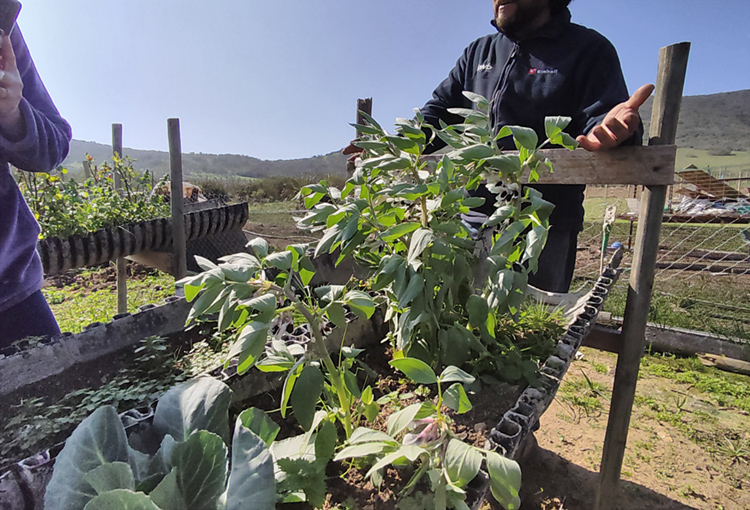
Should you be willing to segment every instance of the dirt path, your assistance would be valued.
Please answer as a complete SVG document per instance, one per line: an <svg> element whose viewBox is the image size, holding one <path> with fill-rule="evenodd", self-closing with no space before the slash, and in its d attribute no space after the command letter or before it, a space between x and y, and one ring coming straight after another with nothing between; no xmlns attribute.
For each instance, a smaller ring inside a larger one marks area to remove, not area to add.
<svg viewBox="0 0 750 510"><path fill-rule="evenodd" d="M750 508L750 420L747 412L728 405L715 393L700 391L689 373L676 370L671 373L658 362L649 368L642 369L623 467L621 509L661 509L665 510L704 509L742 510ZM616 359L614 355L584 348L584 359L573 363L554 402L541 419L541 429L534 434L539 447L532 448L522 462L524 480L522 509L587 510L593 508ZM750 377L731 376L727 383L738 389L750 387ZM716 387L721 386L724 375L716 371ZM652 374L662 372L666 377Z"/></svg>

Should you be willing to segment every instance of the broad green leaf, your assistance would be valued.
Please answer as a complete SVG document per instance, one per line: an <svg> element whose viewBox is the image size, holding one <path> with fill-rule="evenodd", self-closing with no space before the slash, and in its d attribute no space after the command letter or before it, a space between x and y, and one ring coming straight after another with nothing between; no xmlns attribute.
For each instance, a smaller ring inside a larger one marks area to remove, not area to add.
<svg viewBox="0 0 750 510"><path fill-rule="evenodd" d="M371 386L367 386L362 392L360 399L365 405L373 403L374 399Z"/></svg>
<svg viewBox="0 0 750 510"><path fill-rule="evenodd" d="M245 263L240 264L236 263L223 263L219 266L224 278L227 282L233 282L244 283L254 278L259 268Z"/></svg>
<svg viewBox="0 0 750 510"><path fill-rule="evenodd" d="M265 258L265 262L275 268L282 270L287 270L291 269L292 265L293 257L291 252L287 251L281 251L269 255Z"/></svg>
<svg viewBox="0 0 750 510"><path fill-rule="evenodd" d="M471 375L459 368L452 365L445 368L439 377L440 383L449 382L459 382L465 384L471 384L475 381L475 377Z"/></svg>
<svg viewBox="0 0 750 510"><path fill-rule="evenodd" d="M319 427L315 439L315 449L316 463L323 465L326 465L332 458L337 445L337 432L336 427L333 422L325 419Z"/></svg>
<svg viewBox="0 0 750 510"><path fill-rule="evenodd" d="M363 315L368 319L371 317L375 310L375 304L373 298L368 294L364 292L356 290L351 290L343 298L344 303L350 307L356 313L358 312Z"/></svg>
<svg viewBox="0 0 750 510"><path fill-rule="evenodd" d="M264 239L259 237L256 237L248 242L245 246L252 249L256 256L261 259L265 258L268 254L269 250L268 242Z"/></svg>
<svg viewBox="0 0 750 510"><path fill-rule="evenodd" d="M369 442L391 442L397 445L397 442L389 435L383 432L365 427L357 427L352 434L348 442L351 444L359 444Z"/></svg>
<svg viewBox="0 0 750 510"><path fill-rule="evenodd" d="M343 373L342 373L345 385L349 393L355 398L359 399L361 396L361 392L357 378L355 374L348 369L342 368Z"/></svg>
<svg viewBox="0 0 750 510"><path fill-rule="evenodd" d="M291 394L291 405L294 413L297 420L304 430L309 431L311 428L317 405L323 390L324 377L319 367L312 365L307 365L302 371L297 381Z"/></svg>
<svg viewBox="0 0 750 510"><path fill-rule="evenodd" d="M378 165L377 168L384 171L400 170L404 170L408 169L412 166L412 162L409 158L399 157L385 162Z"/></svg>
<svg viewBox="0 0 750 510"><path fill-rule="evenodd" d="M135 491L135 481L133 473L130 467L127 463L119 462L112 462L100 466L90 471L84 475L84 480L90 484L97 494L101 494L112 490L121 489Z"/></svg>
<svg viewBox="0 0 750 510"><path fill-rule="evenodd" d="M267 316L275 312L277 304L277 299L275 295L269 292L256 297L239 301L238 306L245 307L257 311L262 315Z"/></svg>
<svg viewBox="0 0 750 510"><path fill-rule="evenodd" d="M383 241L388 243L393 241L399 238L416 230L420 227L420 223L410 222L403 223L397 224L387 230L380 235L380 237Z"/></svg>
<svg viewBox="0 0 750 510"><path fill-rule="evenodd" d="M325 232L322 238L318 242L315 249L314 256L316 258L325 253L332 253L338 245L338 240L340 233L341 235L342 228L340 224L336 224Z"/></svg>
<svg viewBox="0 0 750 510"><path fill-rule="evenodd" d="M269 450L263 440L243 425L239 418L235 425L230 472L226 492L222 497L222 502L226 510L274 510L276 501L276 487L274 475L274 462Z"/></svg>
<svg viewBox="0 0 750 510"><path fill-rule="evenodd" d="M192 285L188 284L184 285L184 290L185 298L188 302L192 302L204 287L206 283L202 283L199 285Z"/></svg>
<svg viewBox="0 0 750 510"><path fill-rule="evenodd" d="M477 120L482 119L486 119L486 115L480 111L466 108L448 108L448 112L452 114L458 115L465 118L466 122L470 122L475 119Z"/></svg>
<svg viewBox="0 0 750 510"><path fill-rule="evenodd" d="M417 260L425 249L431 244L435 237L434 233L431 229L420 228L414 232L411 241L407 258L407 262L411 263Z"/></svg>
<svg viewBox="0 0 750 510"><path fill-rule="evenodd" d="M167 475L172 469L172 454L177 443L171 435L167 434L163 438L159 449L150 462L149 471L152 475L154 474Z"/></svg>
<svg viewBox="0 0 750 510"><path fill-rule="evenodd" d="M427 450L415 445L407 445L401 447L396 451L382 458L372 466L366 475L368 479L374 472L387 466L404 457L413 463L421 454L427 454Z"/></svg>
<svg viewBox="0 0 750 510"><path fill-rule="evenodd" d="M196 263L201 269L205 271L209 271L217 268L217 265L206 258L196 255L194 257Z"/></svg>
<svg viewBox="0 0 750 510"><path fill-rule="evenodd" d="M374 441L375 442L370 442L353 445L344 448L335 456L334 461L339 461L351 458L355 458L366 457L372 455L378 455L388 451L392 451L398 448L398 443L394 441L390 442Z"/></svg>
<svg viewBox="0 0 750 510"><path fill-rule="evenodd" d="M467 98L473 103L474 103L479 110L485 113L489 113L488 109L489 109L490 104L488 99L481 95L473 92L467 91L463 91L462 94Z"/></svg>
<svg viewBox="0 0 750 510"><path fill-rule="evenodd" d="M472 405L461 383L455 383L446 390L443 394L443 404L455 411L459 414L463 414L472 409Z"/></svg>
<svg viewBox="0 0 750 510"><path fill-rule="evenodd" d="M380 407L376 402L372 402L365 405L365 409L363 414L368 422L373 422L377 417L380 411Z"/></svg>
<svg viewBox="0 0 750 510"><path fill-rule="evenodd" d="M405 429L416 417L422 409L422 403L414 403L399 411L390 415L387 420L387 434L392 437L394 437Z"/></svg>
<svg viewBox="0 0 750 510"><path fill-rule="evenodd" d="M546 242L548 233L547 228L543 226L539 226L532 229L526 236L526 248L521 262L524 262L528 260L537 260Z"/></svg>
<svg viewBox="0 0 750 510"><path fill-rule="evenodd" d="M280 410L282 417L286 418L286 415L288 404L290 398L294 387L300 374L305 366L305 359L303 358L298 360L296 364L288 373L285 379L282 391L281 409Z"/></svg>
<svg viewBox="0 0 750 510"><path fill-rule="evenodd" d="M490 312L489 308L485 299L476 294L472 294L469 298L466 305L466 310L469 316L469 324L473 327L480 327L485 324L487 316Z"/></svg>
<svg viewBox="0 0 750 510"><path fill-rule="evenodd" d="M511 217L516 211L515 207L509 205L505 205L496 209L490 217L484 224L488 227L492 227L498 225L502 223L507 219Z"/></svg>
<svg viewBox="0 0 750 510"><path fill-rule="evenodd" d="M248 371L263 353L267 340L269 329L269 323L258 321L252 321L243 328L231 348L226 359L231 359L235 357L239 357L239 362L236 370L241 374Z"/></svg>
<svg viewBox="0 0 750 510"><path fill-rule="evenodd" d="M150 473L151 456L147 454L134 449L130 446L128 446L128 464L135 480L144 480Z"/></svg>
<svg viewBox="0 0 750 510"><path fill-rule="evenodd" d="M186 324L190 324L194 320L203 315L206 311L215 301L222 292L224 288L220 282L219 283L206 287L196 300L194 301L190 311L186 320Z"/></svg>
<svg viewBox="0 0 750 510"><path fill-rule="evenodd" d="M452 151L448 155L452 161L463 163L468 163L492 157L496 154L495 149L485 144L477 144Z"/></svg>
<svg viewBox="0 0 750 510"><path fill-rule="evenodd" d="M510 126L510 129L513 135L516 145L519 150L525 149L530 150L536 150L538 142L538 137L535 131L531 128L516 126Z"/></svg>
<svg viewBox="0 0 750 510"><path fill-rule="evenodd" d="M257 408L253 407L244 411L239 415L238 419L244 427L250 430L263 440L266 445L270 446L276 438L280 430L279 425L274 422L265 412Z"/></svg>
<svg viewBox="0 0 750 510"><path fill-rule="evenodd" d="M81 423L73 432L56 458L54 471L45 494L45 510L79 510L97 495L95 489L83 478L86 474L105 464L115 462L128 463L128 444L124 428L114 407L103 405Z"/></svg>
<svg viewBox="0 0 750 510"><path fill-rule="evenodd" d="M228 411L231 398L231 391L227 385L211 377L199 377L179 384L168 391L159 400L155 413L153 422L156 429L162 437L167 434L171 435L178 443L184 441L196 430L206 430L217 434L228 442L229 436Z"/></svg>
<svg viewBox="0 0 750 510"><path fill-rule="evenodd" d="M487 451L486 454L487 467L490 478L490 487L493 497L508 510L516 510L520 507L520 503L519 493L521 485L521 473L520 466L515 462L504 457L493 451Z"/></svg>
<svg viewBox="0 0 750 510"><path fill-rule="evenodd" d="M470 197L462 200L462 206L468 208L476 208L482 206L486 200L482 197Z"/></svg>
<svg viewBox="0 0 750 510"><path fill-rule="evenodd" d="M300 459L314 462L315 456L314 442L311 441L312 436L307 434L303 434L278 441L276 441L270 446L270 451L276 463L281 459L292 459L290 460ZM282 475L284 473L276 473Z"/></svg>
<svg viewBox="0 0 750 510"><path fill-rule="evenodd" d="M341 351L345 358L349 359L353 359L360 355L360 354L366 350L361 349L351 346L342 346Z"/></svg>
<svg viewBox="0 0 750 510"><path fill-rule="evenodd" d="M415 141L405 137L393 136L386 136L383 138L399 149L408 153L415 154L419 154L419 146Z"/></svg>
<svg viewBox="0 0 750 510"><path fill-rule="evenodd" d="M459 487L464 487L476 477L484 459L484 455L475 448L459 440L454 438L449 441L445 454L445 465L449 476L452 482Z"/></svg>
<svg viewBox="0 0 750 510"><path fill-rule="evenodd" d="M560 145L569 150L575 150L579 145L577 140L567 133L563 132L558 135L550 140L554 144ZM547 165L549 166L551 172L552 170L551 165ZM548 160L544 162L547 164Z"/></svg>
<svg viewBox="0 0 750 510"><path fill-rule="evenodd" d="M205 430L199 430L190 435L185 442L179 444L175 447L172 457L173 469L150 494L151 499L163 510L205 510L216 508L219 498L224 491L227 473L228 451L221 437Z"/></svg>
<svg viewBox="0 0 750 510"><path fill-rule="evenodd" d="M359 132L363 134L376 135L382 135L383 133L382 129L367 125L352 123L349 124ZM357 141L353 145L359 146Z"/></svg>
<svg viewBox="0 0 750 510"><path fill-rule="evenodd" d="M377 141L364 140L360 140L353 142L354 147L355 146L371 152L385 151L388 147L388 143ZM375 132L370 134L376 134Z"/></svg>
<svg viewBox="0 0 750 510"><path fill-rule="evenodd" d="M336 327L343 328L346 326L346 311L343 306L340 302L333 302L324 308L325 313L328 318Z"/></svg>
<svg viewBox="0 0 750 510"><path fill-rule="evenodd" d="M561 133L562 133L565 128L570 123L571 119L570 117L554 116L545 117L545 133L548 139L552 139Z"/></svg>
<svg viewBox="0 0 750 510"><path fill-rule="evenodd" d="M497 170L504 176L514 176L520 173L521 169L521 161L517 155L500 155L485 159L485 165Z"/></svg>
<svg viewBox="0 0 750 510"><path fill-rule="evenodd" d="M389 364L402 372L413 381L419 384L434 384L438 382L437 377L431 367L421 360L414 358L402 358L390 361Z"/></svg>
<svg viewBox="0 0 750 510"><path fill-rule="evenodd" d="M118 489L104 493L92 499L83 507L77 507L76 510L107 510L160 510L147 495L122 489ZM45 504L45 509L48 508Z"/></svg>

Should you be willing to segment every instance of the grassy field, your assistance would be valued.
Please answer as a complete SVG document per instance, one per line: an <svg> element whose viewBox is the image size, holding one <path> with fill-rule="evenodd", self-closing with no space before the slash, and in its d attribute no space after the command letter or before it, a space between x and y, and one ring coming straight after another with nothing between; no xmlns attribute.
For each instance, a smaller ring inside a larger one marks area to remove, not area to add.
<svg viewBox="0 0 750 510"><path fill-rule="evenodd" d="M91 269L83 270L73 275L67 275L69 280L65 282L58 279L50 279L42 290L63 332L78 333L86 326L94 322L109 322L117 312L117 295L113 267L103 269ZM155 270L148 270L133 278L128 278L128 312L133 313L137 312L139 307L146 304L159 303L167 297L174 295L174 277Z"/></svg>
<svg viewBox="0 0 750 510"><path fill-rule="evenodd" d="M702 169L711 169L712 173L715 177L719 177L723 174L724 178L735 178L740 177L740 172L750 180L750 152L735 152L730 155L723 156L711 155L708 151L684 148L678 148L675 167L677 171L691 165L695 166Z"/></svg>

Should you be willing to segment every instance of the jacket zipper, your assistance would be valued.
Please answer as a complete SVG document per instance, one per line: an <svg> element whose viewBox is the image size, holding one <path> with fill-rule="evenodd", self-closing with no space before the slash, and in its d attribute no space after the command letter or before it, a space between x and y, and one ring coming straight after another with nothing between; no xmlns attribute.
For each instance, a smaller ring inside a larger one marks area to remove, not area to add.
<svg viewBox="0 0 750 510"><path fill-rule="evenodd" d="M510 70L514 63L519 49L518 43L514 41L512 50L505 64L500 78L495 86L491 99L492 105L490 112L490 125L492 126L493 132L496 135L499 130L497 125L497 121L499 114L498 108L500 96L505 87Z"/></svg>

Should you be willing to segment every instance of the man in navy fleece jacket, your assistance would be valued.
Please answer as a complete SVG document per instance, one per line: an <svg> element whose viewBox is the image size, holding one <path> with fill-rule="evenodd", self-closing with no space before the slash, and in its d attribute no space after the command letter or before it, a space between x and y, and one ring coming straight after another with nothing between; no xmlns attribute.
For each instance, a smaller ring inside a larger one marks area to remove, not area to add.
<svg viewBox="0 0 750 510"><path fill-rule="evenodd" d="M644 85L629 98L616 51L609 41L594 30L572 23L567 0L493 0L495 33L476 40L467 47L447 78L438 86L422 110L428 124L439 126L440 119L448 124L460 123L462 119L446 111L456 107L471 108L472 104L462 94L464 90L475 92L491 100L490 119L496 132L504 125L518 125L533 128L541 140L545 140L544 121L545 116L565 116L573 119L565 131L578 139L580 147L590 151L606 150L622 144L640 144L642 131L638 109L653 91L653 85ZM547 244L540 257L538 272L529 278L529 283L541 289L556 292L568 292L575 265L577 236L583 225L583 185L534 185L555 208L550 219L550 229ZM495 206L495 197L483 188L477 193L486 199L479 211L490 216ZM515 149L512 140L507 138L498 142L502 148Z"/></svg>
<svg viewBox="0 0 750 510"><path fill-rule="evenodd" d="M43 282L43 270L36 248L40 228L10 173L9 164L26 171L46 172L55 168L67 156L71 134L71 127L60 115L39 77L20 30L16 26L10 35L0 36L0 349L15 341L30 336L51 336L59 333L59 328L40 290Z"/></svg>

